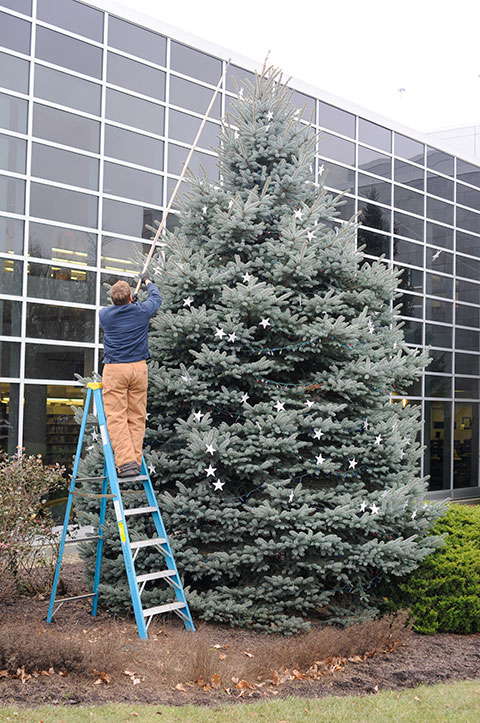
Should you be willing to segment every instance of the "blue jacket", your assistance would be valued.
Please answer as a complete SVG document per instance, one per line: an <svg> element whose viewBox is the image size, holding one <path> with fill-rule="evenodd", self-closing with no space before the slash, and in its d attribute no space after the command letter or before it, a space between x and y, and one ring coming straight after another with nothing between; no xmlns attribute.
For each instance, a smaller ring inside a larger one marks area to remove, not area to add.
<svg viewBox="0 0 480 723"><path fill-rule="evenodd" d="M104 363L124 363L140 361L149 358L148 337L148 329L150 319L160 306L162 299L156 286L151 282L147 287L147 300L143 302L136 302L117 306L113 305L100 310L99 315L100 324L104 331Z"/></svg>

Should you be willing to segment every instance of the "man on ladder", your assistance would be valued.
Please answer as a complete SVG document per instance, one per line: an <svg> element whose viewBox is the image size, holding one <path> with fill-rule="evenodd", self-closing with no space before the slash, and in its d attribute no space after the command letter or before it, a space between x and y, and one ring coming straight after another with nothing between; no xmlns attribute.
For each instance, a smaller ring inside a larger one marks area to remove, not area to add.
<svg viewBox="0 0 480 723"><path fill-rule="evenodd" d="M103 400L108 429L119 477L130 477L139 475L142 456L142 449L145 429L148 377L148 371L146 361L149 357L148 340L149 321L158 309L162 300L158 290L145 271L139 278L147 287L147 300L143 302L133 301L131 288L126 281L118 281L112 287L110 293L113 305L100 310L99 316L100 324L104 331L104 341Z"/></svg>

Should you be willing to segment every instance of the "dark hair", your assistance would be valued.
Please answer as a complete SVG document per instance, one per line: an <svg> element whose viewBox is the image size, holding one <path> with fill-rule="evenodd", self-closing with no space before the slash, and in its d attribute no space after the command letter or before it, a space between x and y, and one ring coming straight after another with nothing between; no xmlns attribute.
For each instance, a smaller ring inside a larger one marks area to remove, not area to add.
<svg viewBox="0 0 480 723"><path fill-rule="evenodd" d="M110 294L112 301L114 305L124 305L129 303L131 296L131 287L126 281L120 280L115 283L110 290Z"/></svg>

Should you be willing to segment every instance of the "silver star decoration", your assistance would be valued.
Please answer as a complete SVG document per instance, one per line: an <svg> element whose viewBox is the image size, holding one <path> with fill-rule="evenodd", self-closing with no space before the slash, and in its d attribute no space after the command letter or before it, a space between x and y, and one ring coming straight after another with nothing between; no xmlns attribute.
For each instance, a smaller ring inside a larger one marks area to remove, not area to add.
<svg viewBox="0 0 480 723"><path fill-rule="evenodd" d="M88 451L90 451L94 449L95 445L92 444L92 445L87 446L86 449Z"/></svg>
<svg viewBox="0 0 480 723"><path fill-rule="evenodd" d="M366 430L368 430L370 425L369 424L368 420L365 420L363 423L363 428Z"/></svg>
<svg viewBox="0 0 480 723"><path fill-rule="evenodd" d="M187 298L183 300L183 306L190 307L193 302L193 300L189 295Z"/></svg>
<svg viewBox="0 0 480 723"><path fill-rule="evenodd" d="M228 336L228 341L233 343L234 342L236 341L237 337L234 331L233 333Z"/></svg>
<svg viewBox="0 0 480 723"><path fill-rule="evenodd" d="M202 214L205 215L207 214L207 210L208 210L206 205L205 204L202 208Z"/></svg>
<svg viewBox="0 0 480 723"><path fill-rule="evenodd" d="M92 435L92 439L93 441L97 441L98 437L98 434L96 430L93 430Z"/></svg>
<svg viewBox="0 0 480 723"><path fill-rule="evenodd" d="M397 342L394 342L393 349L396 349L397 347Z"/></svg>
<svg viewBox="0 0 480 723"><path fill-rule="evenodd" d="M382 440L382 436L379 434L375 439L375 444L379 446Z"/></svg>
<svg viewBox="0 0 480 723"><path fill-rule="evenodd" d="M374 329L373 325L370 325L368 329L369 334L373 334L374 333Z"/></svg>
<svg viewBox="0 0 480 723"><path fill-rule="evenodd" d="M273 113L272 111L268 111L268 113L266 115L267 120L269 120L269 121L273 119Z"/></svg>
<svg viewBox="0 0 480 723"><path fill-rule="evenodd" d="M187 375L182 375L181 378L181 380L187 383L187 382L191 381L190 377Z"/></svg>
<svg viewBox="0 0 480 723"><path fill-rule="evenodd" d="M294 497L294 492L292 491L289 496L289 502L291 503L293 501Z"/></svg>
<svg viewBox="0 0 480 723"><path fill-rule="evenodd" d="M217 337L221 339L223 339L224 336L226 336L226 332L221 327L216 329L215 337Z"/></svg>
<svg viewBox="0 0 480 723"><path fill-rule="evenodd" d="M314 430L314 438L317 439L321 439L322 436L324 436L324 434L322 430L321 429L318 429Z"/></svg>
<svg viewBox="0 0 480 723"><path fill-rule="evenodd" d="M241 402L244 403L249 399L249 397L248 393L244 393L241 398Z"/></svg>
<svg viewBox="0 0 480 723"><path fill-rule="evenodd" d="M309 400L308 400L303 404L309 408L313 407L314 403L313 401Z"/></svg>
<svg viewBox="0 0 480 723"><path fill-rule="evenodd" d="M360 508L361 512L364 512L366 509L367 504L366 503L364 500L361 504Z"/></svg>
<svg viewBox="0 0 480 723"><path fill-rule="evenodd" d="M270 128L270 124L268 124L264 127L266 132L268 132L269 128Z"/></svg>
<svg viewBox="0 0 480 723"><path fill-rule="evenodd" d="M204 414L199 411L197 413L196 411L193 415L196 420L196 421L200 421Z"/></svg>
<svg viewBox="0 0 480 723"><path fill-rule="evenodd" d="M373 515L377 514L379 513L379 509L374 502L370 507L371 513Z"/></svg>
<svg viewBox="0 0 480 723"><path fill-rule="evenodd" d="M242 87L239 92L238 96L239 98L243 98L244 94L244 88Z"/></svg>
<svg viewBox="0 0 480 723"><path fill-rule="evenodd" d="M294 214L296 219L301 220L303 216L303 212L301 209L297 209Z"/></svg>
<svg viewBox="0 0 480 723"><path fill-rule="evenodd" d="M298 116L300 114L301 110L301 108L297 108L294 113L294 116Z"/></svg>
<svg viewBox="0 0 480 723"><path fill-rule="evenodd" d="M231 209L234 203L233 199L230 199L229 203L228 204L228 208Z"/></svg>
<svg viewBox="0 0 480 723"><path fill-rule="evenodd" d="M324 172L325 167L323 163L319 168L318 171L318 175L321 176Z"/></svg>
<svg viewBox="0 0 480 723"><path fill-rule="evenodd" d="M358 463L355 458L351 458L353 459L349 460L349 469L355 469Z"/></svg>
<svg viewBox="0 0 480 723"><path fill-rule="evenodd" d="M222 483L220 479L218 479L213 483L215 491L216 490L222 490L225 483L223 481Z"/></svg>
<svg viewBox="0 0 480 723"><path fill-rule="evenodd" d="M234 132L234 139L238 139L239 137L239 133L237 129L235 129Z"/></svg>
<svg viewBox="0 0 480 723"><path fill-rule="evenodd" d="M269 318L262 318L261 322L258 324L261 325L265 329L270 326L271 326Z"/></svg>
<svg viewBox="0 0 480 723"><path fill-rule="evenodd" d="M403 450L400 450L399 456L400 460L402 460L405 454Z"/></svg>
<svg viewBox="0 0 480 723"><path fill-rule="evenodd" d="M417 515L417 511L415 509L412 513L411 518L413 520L415 519Z"/></svg>
<svg viewBox="0 0 480 723"><path fill-rule="evenodd" d="M307 233L308 241L312 241L315 235L315 232L311 230L310 229Z"/></svg>
<svg viewBox="0 0 480 723"><path fill-rule="evenodd" d="M207 444L206 447L206 452L210 453L212 456L216 450L214 449L213 445L209 444Z"/></svg>
<svg viewBox="0 0 480 723"><path fill-rule="evenodd" d="M325 459L322 455L321 452L316 458L316 463L317 465L321 465L324 463Z"/></svg>
<svg viewBox="0 0 480 723"><path fill-rule="evenodd" d="M148 420L150 416L150 413L147 412L145 416L146 416L146 420Z"/></svg>
<svg viewBox="0 0 480 723"><path fill-rule="evenodd" d="M244 283L248 283L252 277L252 276L247 272L243 275L242 280Z"/></svg>
<svg viewBox="0 0 480 723"><path fill-rule="evenodd" d="M152 463L150 463L148 467L148 471L150 474L154 474L155 473L155 469Z"/></svg>
<svg viewBox="0 0 480 723"><path fill-rule="evenodd" d="M432 257L432 261L434 261L439 257L442 252L442 250L438 250Z"/></svg>
<svg viewBox="0 0 480 723"><path fill-rule="evenodd" d="M211 476L215 476L216 468L213 468L211 464L210 463L209 467L204 470L206 473L207 477Z"/></svg>
<svg viewBox="0 0 480 723"><path fill-rule="evenodd" d="M278 402L274 405L277 412L282 411L284 411L284 402L276 401Z"/></svg>

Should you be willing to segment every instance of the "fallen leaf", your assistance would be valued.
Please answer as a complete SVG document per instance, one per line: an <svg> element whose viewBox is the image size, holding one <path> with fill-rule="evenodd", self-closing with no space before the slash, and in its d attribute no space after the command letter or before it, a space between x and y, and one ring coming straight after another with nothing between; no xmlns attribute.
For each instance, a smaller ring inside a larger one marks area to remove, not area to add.
<svg viewBox="0 0 480 723"><path fill-rule="evenodd" d="M277 671L273 671L272 680L274 684L274 685L278 686L280 682L280 680L279 675Z"/></svg>
<svg viewBox="0 0 480 723"><path fill-rule="evenodd" d="M139 713L135 711L133 711L129 714L136 717L140 716L139 715Z"/></svg>
<svg viewBox="0 0 480 723"><path fill-rule="evenodd" d="M219 654L219 659L222 660L226 660L227 658L228 657L224 654Z"/></svg>
<svg viewBox="0 0 480 723"><path fill-rule="evenodd" d="M245 680L240 680L235 686L236 689L254 689L254 686L247 681Z"/></svg>
<svg viewBox="0 0 480 723"><path fill-rule="evenodd" d="M419 697L415 696L414 695L414 699L419 702L421 702L421 699Z"/></svg>
<svg viewBox="0 0 480 723"><path fill-rule="evenodd" d="M212 685L214 688L218 688L221 684L221 680L220 676L216 673L212 675Z"/></svg>
<svg viewBox="0 0 480 723"><path fill-rule="evenodd" d="M200 677L196 682L197 685L201 687L202 687L206 684L204 680Z"/></svg>
<svg viewBox="0 0 480 723"><path fill-rule="evenodd" d="M253 658L254 656L253 654L248 651L242 651L244 655L245 655L250 658Z"/></svg>
<svg viewBox="0 0 480 723"><path fill-rule="evenodd" d="M8 670L0 670L0 678L3 677L8 677Z"/></svg>
<svg viewBox="0 0 480 723"><path fill-rule="evenodd" d="M57 674L61 677L66 677L67 675L67 671L61 671ZM110 682L109 680L108 682Z"/></svg>
<svg viewBox="0 0 480 723"><path fill-rule="evenodd" d="M180 683L175 686L176 691L177 690L179 690L185 693L187 692L183 684L181 683Z"/></svg>

